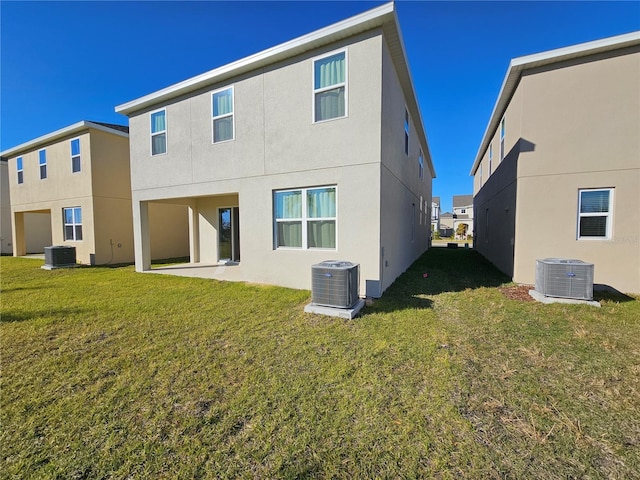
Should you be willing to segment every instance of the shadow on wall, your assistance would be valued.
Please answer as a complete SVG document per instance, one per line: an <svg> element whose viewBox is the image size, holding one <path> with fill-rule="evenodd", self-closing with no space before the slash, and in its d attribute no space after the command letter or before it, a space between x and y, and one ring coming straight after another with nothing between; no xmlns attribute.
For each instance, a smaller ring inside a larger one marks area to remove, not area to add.
<svg viewBox="0 0 640 480"><path fill-rule="evenodd" d="M480 189L474 197L474 248L493 263L498 268L507 275L513 277L514 265L515 225L518 165L521 153L535 151L535 144L523 138L520 138Z"/></svg>
<svg viewBox="0 0 640 480"><path fill-rule="evenodd" d="M497 287L512 280L498 270L474 250L468 249L431 248L423 255L385 291L382 297L366 308L364 314L382 312L388 312L409 309L422 309L431 308L433 302L427 296L448 292L454 292L484 287Z"/></svg>

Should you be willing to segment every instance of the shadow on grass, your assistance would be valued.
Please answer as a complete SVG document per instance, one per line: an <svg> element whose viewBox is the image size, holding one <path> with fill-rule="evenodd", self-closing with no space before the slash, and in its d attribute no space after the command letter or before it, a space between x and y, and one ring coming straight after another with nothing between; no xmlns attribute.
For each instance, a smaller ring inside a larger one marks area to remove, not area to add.
<svg viewBox="0 0 640 480"><path fill-rule="evenodd" d="M455 292L484 287L497 287L512 280L498 270L477 252L471 249L460 249L432 248L422 256L386 290L382 297L367 308L367 313L387 312L406 309L422 309L431 308L433 302L426 296L449 292Z"/></svg>
<svg viewBox="0 0 640 480"><path fill-rule="evenodd" d="M0 318L0 323L12 323L30 321L40 318L47 317L57 317L74 316L79 314L86 313L86 310L75 308L77 309L63 309L51 311L40 311L18 312L11 311L3 312Z"/></svg>
<svg viewBox="0 0 640 480"><path fill-rule="evenodd" d="M602 284L594 284L594 300L599 301L608 301L620 303L625 302L636 301L636 298L627 295L608 285Z"/></svg>

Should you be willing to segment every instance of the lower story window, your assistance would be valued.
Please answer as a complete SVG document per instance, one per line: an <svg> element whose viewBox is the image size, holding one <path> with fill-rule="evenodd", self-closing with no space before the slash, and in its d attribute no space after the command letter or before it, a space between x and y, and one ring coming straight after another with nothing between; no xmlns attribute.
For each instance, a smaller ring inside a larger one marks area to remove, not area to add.
<svg viewBox="0 0 640 480"><path fill-rule="evenodd" d="M336 225L337 217L336 186L304 188L303 189L274 191L274 200L275 248L323 249L336 249Z"/></svg>
<svg viewBox="0 0 640 480"><path fill-rule="evenodd" d="M80 241L83 239L82 230L82 214L81 207L63 208L64 222L64 240L76 241Z"/></svg>
<svg viewBox="0 0 640 480"><path fill-rule="evenodd" d="M612 211L613 189L608 188L606 189L589 189L579 190L578 227L578 239L607 239L611 238L612 224Z"/></svg>

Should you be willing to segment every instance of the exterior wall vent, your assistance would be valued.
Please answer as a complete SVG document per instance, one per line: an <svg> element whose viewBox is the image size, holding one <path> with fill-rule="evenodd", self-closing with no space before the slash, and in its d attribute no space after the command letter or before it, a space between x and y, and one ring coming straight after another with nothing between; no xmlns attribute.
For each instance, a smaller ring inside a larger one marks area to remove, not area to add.
<svg viewBox="0 0 640 480"><path fill-rule="evenodd" d="M66 246L52 246L44 248L45 258L45 267L55 268L75 266L76 262L76 248L72 246Z"/></svg>
<svg viewBox="0 0 640 480"><path fill-rule="evenodd" d="M541 294L550 297L568 298L584 300L593 300L593 292L594 265L580 260L570 259L549 258L541 260L536 260L535 290Z"/></svg>
<svg viewBox="0 0 640 480"><path fill-rule="evenodd" d="M328 260L312 266L312 304L317 305L341 308L351 308L359 301L359 264L344 261Z"/></svg>

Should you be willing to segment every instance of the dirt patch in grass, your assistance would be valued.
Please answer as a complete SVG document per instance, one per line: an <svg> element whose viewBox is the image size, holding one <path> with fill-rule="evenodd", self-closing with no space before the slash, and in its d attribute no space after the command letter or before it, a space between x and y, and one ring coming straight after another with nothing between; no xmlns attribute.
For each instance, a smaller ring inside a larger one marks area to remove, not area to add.
<svg viewBox="0 0 640 480"><path fill-rule="evenodd" d="M514 285L512 286L507 286L499 288L499 291L507 298L513 300L517 300L527 302L531 302L535 301L529 294L530 289L531 290L535 288L530 285Z"/></svg>

